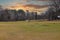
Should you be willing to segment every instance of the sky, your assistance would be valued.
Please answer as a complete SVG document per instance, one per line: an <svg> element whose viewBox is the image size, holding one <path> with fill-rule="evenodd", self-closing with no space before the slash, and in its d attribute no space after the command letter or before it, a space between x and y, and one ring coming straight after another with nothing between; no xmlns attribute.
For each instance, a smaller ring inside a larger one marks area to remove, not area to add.
<svg viewBox="0 0 60 40"><path fill-rule="evenodd" d="M34 12L36 8L38 10L42 9L39 7L42 6L48 5L48 2L45 0L0 0L0 5L1 5L7 8L14 9L19 9L20 8L26 10L27 9L32 10L33 8ZM39 8L40 8L40 9L39 9Z"/></svg>
<svg viewBox="0 0 60 40"><path fill-rule="evenodd" d="M5 5L11 5L15 3L26 4L31 4L42 5L46 5L48 3L46 1L42 2L44 1L36 0L0 0L0 4Z"/></svg>

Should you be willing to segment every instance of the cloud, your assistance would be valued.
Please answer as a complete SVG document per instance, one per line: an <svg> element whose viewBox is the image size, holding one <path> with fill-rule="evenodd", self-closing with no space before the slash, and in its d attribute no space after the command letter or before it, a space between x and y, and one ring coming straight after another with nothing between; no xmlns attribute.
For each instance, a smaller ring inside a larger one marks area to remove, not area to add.
<svg viewBox="0 0 60 40"><path fill-rule="evenodd" d="M42 8L46 8L49 7L45 5L43 6L30 4L25 5L17 3L16 5L6 7L9 9L17 9L15 10L21 9L25 10L36 11L37 8L38 10Z"/></svg>
<svg viewBox="0 0 60 40"><path fill-rule="evenodd" d="M29 1L50 1L48 0L23 0L28 2Z"/></svg>
<svg viewBox="0 0 60 40"><path fill-rule="evenodd" d="M29 10L33 10L34 11L35 9L35 12L37 8L38 9L40 10L42 8L46 8L48 3L49 2L44 1L44 2L40 0L11 0L8 2L10 3L6 2L7 4L4 4L6 8L11 9L20 9ZM11 1L12 1L12 2L11 3Z"/></svg>
<svg viewBox="0 0 60 40"><path fill-rule="evenodd" d="M27 4L29 5L24 5L24 6L36 8L37 9L47 7L47 5L42 5L44 6L39 5Z"/></svg>
<svg viewBox="0 0 60 40"><path fill-rule="evenodd" d="M16 5L16 3L27 5L28 4L39 5L48 5L48 2L44 1L44 2L40 0L2 0L2 3L0 0L0 4L1 4L5 6L9 6Z"/></svg>

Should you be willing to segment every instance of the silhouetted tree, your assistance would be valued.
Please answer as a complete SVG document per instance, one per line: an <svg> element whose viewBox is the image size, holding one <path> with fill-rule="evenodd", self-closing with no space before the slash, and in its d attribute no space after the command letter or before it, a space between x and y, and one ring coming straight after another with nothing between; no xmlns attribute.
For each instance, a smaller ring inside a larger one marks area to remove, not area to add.
<svg viewBox="0 0 60 40"><path fill-rule="evenodd" d="M20 10L22 9L18 10L17 15L18 13L17 19L20 20L25 20L25 14L24 10Z"/></svg>
<svg viewBox="0 0 60 40"><path fill-rule="evenodd" d="M35 20L37 20L37 12L35 12Z"/></svg>
<svg viewBox="0 0 60 40"><path fill-rule="evenodd" d="M30 14L29 10L26 10L26 19L29 20L30 20Z"/></svg>
<svg viewBox="0 0 60 40"><path fill-rule="evenodd" d="M0 6L0 21L4 20L3 19L3 8L1 4Z"/></svg>
<svg viewBox="0 0 60 40"><path fill-rule="evenodd" d="M9 20L9 16L8 9L5 9L3 12L3 21L8 21Z"/></svg>
<svg viewBox="0 0 60 40"><path fill-rule="evenodd" d="M60 0L48 0L50 1L49 6L50 4L49 13L50 11L48 19L51 20L56 20L59 13L58 11L60 10Z"/></svg>

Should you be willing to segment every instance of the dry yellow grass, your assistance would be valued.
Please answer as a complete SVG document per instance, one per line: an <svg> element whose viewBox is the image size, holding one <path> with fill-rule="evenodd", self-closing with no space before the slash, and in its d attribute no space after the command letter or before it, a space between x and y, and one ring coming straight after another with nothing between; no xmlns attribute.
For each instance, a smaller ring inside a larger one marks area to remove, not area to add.
<svg viewBox="0 0 60 40"><path fill-rule="evenodd" d="M30 22L21 22L17 21L19 22L0 22L0 40L60 40L60 21L49 21L51 22L46 21L40 22L38 21L34 22L36 21Z"/></svg>

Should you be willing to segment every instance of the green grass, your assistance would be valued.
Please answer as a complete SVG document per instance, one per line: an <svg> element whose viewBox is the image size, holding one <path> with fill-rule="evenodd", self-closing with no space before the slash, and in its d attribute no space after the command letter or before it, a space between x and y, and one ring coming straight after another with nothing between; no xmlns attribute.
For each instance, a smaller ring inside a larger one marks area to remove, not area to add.
<svg viewBox="0 0 60 40"><path fill-rule="evenodd" d="M49 21L51 22L47 21L40 22L38 21L33 21L29 22L23 21L18 21L16 22L0 22L0 40L60 40L60 21Z"/></svg>

